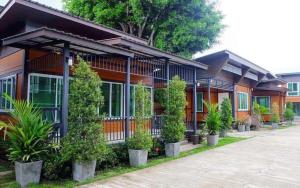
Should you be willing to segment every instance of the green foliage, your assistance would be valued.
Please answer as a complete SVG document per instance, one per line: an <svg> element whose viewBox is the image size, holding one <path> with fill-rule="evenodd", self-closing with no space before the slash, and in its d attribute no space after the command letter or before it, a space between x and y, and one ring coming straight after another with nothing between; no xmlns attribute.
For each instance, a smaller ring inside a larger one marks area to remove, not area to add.
<svg viewBox="0 0 300 188"><path fill-rule="evenodd" d="M165 88L158 88L154 90L154 101L158 103L161 107L165 108L166 107L167 97L167 89Z"/></svg>
<svg viewBox="0 0 300 188"><path fill-rule="evenodd" d="M272 103L272 108L271 121L274 123L278 123L280 120L279 112L279 108L278 104L274 103L273 105Z"/></svg>
<svg viewBox="0 0 300 188"><path fill-rule="evenodd" d="M26 162L31 162L41 160L44 155L47 154L48 148L47 150L48 136L52 132L52 127L50 123L43 120L41 111L32 104L26 101L14 100L6 94L4 98L11 102L14 108L14 110L10 113L14 121L8 123L0 122L0 129L5 128L9 143L9 159L13 161Z"/></svg>
<svg viewBox="0 0 300 188"><path fill-rule="evenodd" d="M292 121L294 120L294 116L295 116L293 109L293 104L290 102L289 101L286 105L286 108L284 114L285 120Z"/></svg>
<svg viewBox="0 0 300 188"><path fill-rule="evenodd" d="M66 10L73 15L80 16L98 23L103 24L147 40L150 45L154 46L167 51L189 57L196 52L205 50L211 47L217 42L217 38L225 26L221 23L224 16L217 10L214 2L203 0L187 0L183 1L173 0L121 0L64 0Z"/></svg>
<svg viewBox="0 0 300 188"><path fill-rule="evenodd" d="M186 85L185 81L181 80L179 76L175 76L171 80L167 89L167 94L168 98L166 103L165 106L165 119L164 123L165 123L162 129L162 137L166 143L175 143L181 141L184 137L185 128L184 121L186 101L186 95L185 91Z"/></svg>
<svg viewBox="0 0 300 188"><path fill-rule="evenodd" d="M231 128L233 119L232 115L232 111L231 100L230 102L229 98L225 98L223 102L221 104L221 130L226 130Z"/></svg>
<svg viewBox="0 0 300 188"><path fill-rule="evenodd" d="M70 159L74 161L89 161L97 159L99 155L105 152L105 144L103 132L102 128L99 122L100 118L98 112L98 108L102 109L101 108L103 104L103 98L100 87L101 85L101 81L97 74L92 70L88 64L81 59L79 59L79 63L75 65L73 79L70 85L69 110L69 126L67 135L63 138L62 143L62 153L65 160Z"/></svg>
<svg viewBox="0 0 300 188"><path fill-rule="evenodd" d="M135 106L135 114L136 130L133 136L127 140L129 149L142 150L146 150L150 151L152 147L152 138L148 131L145 128L145 121L147 121L146 113L147 109L151 108L151 102L150 93L143 87L142 82L139 82L136 88L135 101L136 101Z"/></svg>
<svg viewBox="0 0 300 188"><path fill-rule="evenodd" d="M210 104L206 102L204 102L205 106L207 107L208 113L206 119L206 124L209 136L210 135L217 135L217 134L220 129L221 124L221 120L220 115L218 111L218 105L216 104Z"/></svg>
<svg viewBox="0 0 300 188"><path fill-rule="evenodd" d="M154 138L153 141L153 145L151 150L148 155L148 158L156 158L160 156L165 155L165 150L164 150L165 148L163 140L160 138Z"/></svg>
<svg viewBox="0 0 300 188"><path fill-rule="evenodd" d="M64 179L69 177L71 173L71 164L69 161L65 161L62 156L61 152L61 146L58 144L52 143L50 147L51 148L47 155L47 156L44 161L42 171L43 178L47 179L48 180L59 180Z"/></svg>

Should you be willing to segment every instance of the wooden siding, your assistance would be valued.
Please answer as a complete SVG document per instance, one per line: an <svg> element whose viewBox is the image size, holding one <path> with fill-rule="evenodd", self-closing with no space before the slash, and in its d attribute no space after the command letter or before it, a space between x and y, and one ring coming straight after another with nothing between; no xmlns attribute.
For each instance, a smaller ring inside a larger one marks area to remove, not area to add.
<svg viewBox="0 0 300 188"><path fill-rule="evenodd" d="M235 86L236 88L235 105L235 109L236 119L241 120L246 119L250 114L251 116L251 88L247 87L248 86L237 85ZM248 110L246 111L239 111L238 108L238 94L239 92L243 92L248 93Z"/></svg>

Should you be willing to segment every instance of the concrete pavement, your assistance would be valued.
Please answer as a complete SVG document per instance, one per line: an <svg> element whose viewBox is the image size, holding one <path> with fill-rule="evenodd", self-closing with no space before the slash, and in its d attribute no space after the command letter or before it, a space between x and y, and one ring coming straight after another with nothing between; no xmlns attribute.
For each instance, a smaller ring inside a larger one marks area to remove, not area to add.
<svg viewBox="0 0 300 188"><path fill-rule="evenodd" d="M296 126L285 129L265 132L247 140L225 146L169 162L153 167L141 170L115 177L106 180L83 186L83 188L99 187L104 188L115 188L119 187L126 188L130 188L134 187L139 188L147 187L156 188L180 188L223 187L227 188L244 187L250 188L259 187L270 187L274 188L279 187L289 188L296 187L300 187L300 126Z"/></svg>

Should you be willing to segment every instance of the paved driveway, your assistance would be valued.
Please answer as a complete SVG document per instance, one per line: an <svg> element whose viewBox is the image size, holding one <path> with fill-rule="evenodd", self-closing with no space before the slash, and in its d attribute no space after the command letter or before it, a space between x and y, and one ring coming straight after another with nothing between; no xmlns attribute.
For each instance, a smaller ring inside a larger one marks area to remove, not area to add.
<svg viewBox="0 0 300 188"><path fill-rule="evenodd" d="M241 142L236 143L212 150L190 156L153 167L115 177L104 181L100 181L83 187L120 187L124 188L131 187L141 188L146 187L156 188L175 187L181 187L185 188L200 187L226 187L230 188L241 187L273 187L271 188L280 187L288 188L293 187L300 187L300 126L295 126L288 129L272 131Z"/></svg>

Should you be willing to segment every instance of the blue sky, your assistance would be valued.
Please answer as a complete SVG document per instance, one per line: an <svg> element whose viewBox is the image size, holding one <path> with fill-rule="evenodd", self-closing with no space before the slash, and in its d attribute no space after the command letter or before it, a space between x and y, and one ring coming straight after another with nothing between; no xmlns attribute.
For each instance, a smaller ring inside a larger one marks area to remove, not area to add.
<svg viewBox="0 0 300 188"><path fill-rule="evenodd" d="M300 21L299 23L300 13L299 9L300 5L300 0L219 0L218 8L222 11L225 16L224 23L227 27L220 37L218 43L213 48L202 53L197 54L197 56L225 49L230 50L263 67L275 73L286 72L300 72L300 61L298 55L300 51L299 45L300 43ZM62 0L35 0L41 3L60 9L62 9ZM0 5L4 5L8 0L0 0Z"/></svg>

